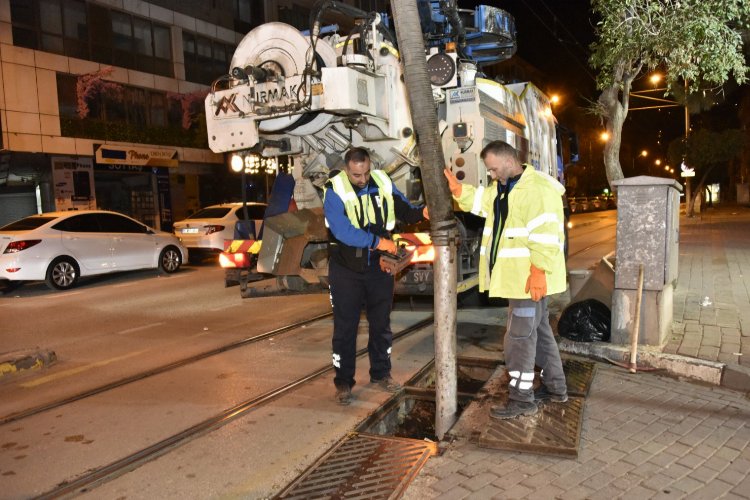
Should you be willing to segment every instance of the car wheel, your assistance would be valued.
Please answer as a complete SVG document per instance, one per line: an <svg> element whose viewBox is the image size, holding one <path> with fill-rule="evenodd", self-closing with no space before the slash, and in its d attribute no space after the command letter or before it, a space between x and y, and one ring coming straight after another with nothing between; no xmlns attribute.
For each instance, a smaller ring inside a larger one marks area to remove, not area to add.
<svg viewBox="0 0 750 500"><path fill-rule="evenodd" d="M159 257L159 269L166 273L170 274L179 270L182 260L180 251L175 246L168 246L163 249Z"/></svg>
<svg viewBox="0 0 750 500"><path fill-rule="evenodd" d="M45 282L49 288L60 290L65 290L73 287L78 281L80 274L80 269L76 261L72 257L59 257L52 261L48 268L46 273Z"/></svg>

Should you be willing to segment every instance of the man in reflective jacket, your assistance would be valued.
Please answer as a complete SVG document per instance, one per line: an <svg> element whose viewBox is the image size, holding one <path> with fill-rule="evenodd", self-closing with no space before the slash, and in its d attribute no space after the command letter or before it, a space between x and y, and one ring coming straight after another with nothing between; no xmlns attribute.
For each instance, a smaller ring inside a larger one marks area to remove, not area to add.
<svg viewBox="0 0 750 500"><path fill-rule="evenodd" d="M369 154L364 148L351 148L344 157L345 169L328 180L324 198L324 215L330 234L328 275L334 319L334 329L332 343L335 374L336 399L339 404L347 405L351 403L355 371L356 339L361 310L364 304L369 325L368 351L370 363L370 381L379 388L391 392L398 391L401 387L391 376L391 361L392 333L390 327L390 316L394 287L394 277L380 268L380 252L395 254L397 249L390 236L397 219L410 224L423 220L426 216L426 209L412 206L382 170L372 170Z"/></svg>
<svg viewBox="0 0 750 500"><path fill-rule="evenodd" d="M564 188L558 181L528 165L522 165L515 149L504 141L493 141L485 146L480 155L493 181L487 188L461 184L449 169L445 170L451 192L462 210L469 211L486 219L480 249L479 287L481 291L488 291L490 297L503 297L509 300L508 323L504 340L505 364L510 376L508 405L491 407L490 414L493 418L504 419L537 413L539 401L566 402L567 398L566 383L558 347L549 323L548 295L563 292L566 288L566 270L563 250L564 240L564 222L562 200ZM535 394L533 387L535 364L542 368L542 384Z"/></svg>

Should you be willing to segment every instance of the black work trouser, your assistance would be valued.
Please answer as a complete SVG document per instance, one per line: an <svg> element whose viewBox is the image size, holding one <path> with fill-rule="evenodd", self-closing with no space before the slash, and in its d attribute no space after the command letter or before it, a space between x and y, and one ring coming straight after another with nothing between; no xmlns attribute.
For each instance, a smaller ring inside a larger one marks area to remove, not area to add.
<svg viewBox="0 0 750 500"><path fill-rule="evenodd" d="M357 273L332 260L329 263L329 276L330 294L334 319L334 329L332 341L333 363L335 370L334 384L338 387L345 386L353 387L355 383L356 340L361 311L364 305L369 326L368 351L370 363L370 378L379 379L390 375L391 367L390 357L392 342L392 334L390 326L390 315L393 301L394 277L376 268L369 268L363 273Z"/></svg>

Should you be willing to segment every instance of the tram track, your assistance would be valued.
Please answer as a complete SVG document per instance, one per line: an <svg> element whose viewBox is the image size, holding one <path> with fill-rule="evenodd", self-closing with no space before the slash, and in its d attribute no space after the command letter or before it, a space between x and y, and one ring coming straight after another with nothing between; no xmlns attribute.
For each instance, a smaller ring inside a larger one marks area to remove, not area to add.
<svg viewBox="0 0 750 500"><path fill-rule="evenodd" d="M608 234L606 237L600 240L590 244L581 249L575 251L568 254L567 259L569 261L574 257L589 251L598 246L611 242L614 238ZM576 239L578 239L590 235L601 232L610 228L616 225L616 221L612 223L594 228L592 230L585 232L576 234Z"/></svg>
<svg viewBox="0 0 750 500"><path fill-rule="evenodd" d="M80 393L4 416L0 420L0 426L16 422L66 405L93 396L182 367L186 366L216 355L242 347L286 333L332 316L332 312L328 312L287 325L253 336L226 344L210 350L187 357L161 366L140 372L109 383L98 386Z"/></svg>
<svg viewBox="0 0 750 500"><path fill-rule="evenodd" d="M162 456L194 439L216 430L254 410L269 403L332 370L332 365L327 364L291 381L241 402L179 432L142 449L103 466L88 471L72 480L64 482L34 498L43 499L64 498L87 492ZM417 332L434 322L434 317L430 316L411 325L392 335L394 342L399 341L413 333ZM357 351L358 358L367 354L367 347Z"/></svg>

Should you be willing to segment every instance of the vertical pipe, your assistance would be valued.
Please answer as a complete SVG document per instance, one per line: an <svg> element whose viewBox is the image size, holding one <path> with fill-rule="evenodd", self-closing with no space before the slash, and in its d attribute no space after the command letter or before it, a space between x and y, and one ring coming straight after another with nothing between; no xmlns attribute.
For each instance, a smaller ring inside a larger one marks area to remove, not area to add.
<svg viewBox="0 0 750 500"><path fill-rule="evenodd" d="M442 171L446 163L438 130L438 119L426 64L425 48L422 33L416 29L420 24L416 0L400 0L391 2L399 47L404 65L404 79L408 91L411 117L418 140L421 163L421 173L430 219L432 240L436 251L434 282L435 339L437 383L436 392L436 434L440 440L454 423L456 410L456 351L455 338L456 316L456 281L457 277L456 240L457 231L450 193Z"/></svg>
<svg viewBox="0 0 750 500"><path fill-rule="evenodd" d="M457 411L457 373L456 360L457 350L455 333L456 329L456 312L457 290L456 286L457 266L457 231L449 230L440 235L433 235L433 242L435 238L447 240L444 245L435 245L436 257L434 264L434 290L435 330L434 334L435 350L436 390L436 408L435 425L436 435L441 441L455 422Z"/></svg>

